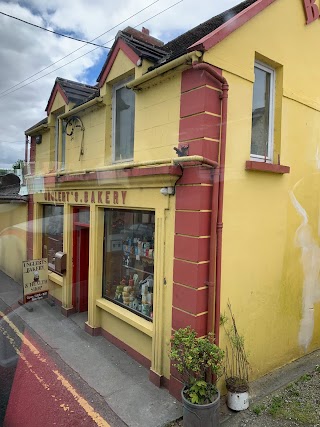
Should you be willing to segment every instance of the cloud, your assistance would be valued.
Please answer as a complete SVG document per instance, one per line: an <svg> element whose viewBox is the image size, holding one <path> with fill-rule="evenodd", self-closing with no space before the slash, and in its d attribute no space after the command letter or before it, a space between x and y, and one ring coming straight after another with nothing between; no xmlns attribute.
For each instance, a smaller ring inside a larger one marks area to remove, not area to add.
<svg viewBox="0 0 320 427"><path fill-rule="evenodd" d="M10 167L18 159L24 158L24 131L45 117L45 107L56 77L62 77L95 85L95 79L92 78L95 65L106 55L106 50L86 45L45 32L4 16L0 14L0 132L0 167ZM107 31L145 7L153 3L153 0L118 0L115 8L113 2L102 0L94 0L90 3L86 0L38 0L18 1L12 0L8 2L0 0L0 11L44 27L90 41L103 33L107 33L97 39L96 43L112 45L112 39L119 30L129 25L135 26L164 10L179 0L161 0L128 21L108 32ZM144 24L154 36L166 41L219 13L237 4L240 0L204 0L199 8L196 8L193 0L184 0L183 2ZM51 68L50 65L79 48L82 48L61 61ZM18 83L47 67L47 69L21 84ZM56 69L73 60L75 61L60 69ZM95 78L99 74L100 68L96 68ZM28 84L35 79L34 83Z"/></svg>

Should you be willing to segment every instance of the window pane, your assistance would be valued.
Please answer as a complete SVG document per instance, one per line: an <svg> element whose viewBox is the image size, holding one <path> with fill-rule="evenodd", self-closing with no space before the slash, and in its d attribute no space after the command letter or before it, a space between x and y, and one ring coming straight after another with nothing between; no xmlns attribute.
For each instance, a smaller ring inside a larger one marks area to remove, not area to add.
<svg viewBox="0 0 320 427"><path fill-rule="evenodd" d="M251 154L265 157L268 157L269 129L269 124L270 116L269 118L270 104L270 92L271 74L259 68L255 67L255 80L253 94L252 128Z"/></svg>
<svg viewBox="0 0 320 427"><path fill-rule="evenodd" d="M43 207L43 242L42 255L44 258L48 258L48 267L55 271L55 256L56 252L63 250L63 206L45 205Z"/></svg>
<svg viewBox="0 0 320 427"><path fill-rule="evenodd" d="M132 311L139 315L151 320L153 316L154 251L154 247L155 213L148 211L123 210L105 209L105 216L104 257L104 267L103 296Z"/></svg>
<svg viewBox="0 0 320 427"><path fill-rule="evenodd" d="M116 107L115 146L115 160L133 159L134 128L134 92L124 87L116 90Z"/></svg>

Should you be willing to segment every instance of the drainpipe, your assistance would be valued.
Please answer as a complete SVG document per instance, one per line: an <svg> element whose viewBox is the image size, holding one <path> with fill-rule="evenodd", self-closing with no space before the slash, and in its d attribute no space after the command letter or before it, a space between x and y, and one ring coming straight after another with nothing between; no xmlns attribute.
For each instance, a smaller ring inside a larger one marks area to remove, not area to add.
<svg viewBox="0 0 320 427"><path fill-rule="evenodd" d="M224 180L226 145L227 115L228 97L229 86L227 80L218 73L211 64L204 63L193 63L192 67L196 70L206 71L222 84L222 93L221 97L222 101L221 112L221 137L219 167L214 172L213 180L212 201L212 214L210 259L209 270L208 303L208 313L207 332L212 332L213 327L212 322L214 312L214 329L215 341L218 346L219 342L220 311L221 291L221 269L222 247L222 231L223 225L222 221L224 186ZM215 295L214 292L214 282L215 284Z"/></svg>
<svg viewBox="0 0 320 427"><path fill-rule="evenodd" d="M29 163L28 162L28 137L29 136L25 135L25 164Z"/></svg>

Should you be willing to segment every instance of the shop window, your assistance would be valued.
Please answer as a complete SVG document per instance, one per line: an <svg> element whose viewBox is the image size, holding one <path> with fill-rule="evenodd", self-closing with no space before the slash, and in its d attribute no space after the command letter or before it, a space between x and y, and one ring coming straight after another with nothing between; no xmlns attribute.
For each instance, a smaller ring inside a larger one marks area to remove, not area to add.
<svg viewBox="0 0 320 427"><path fill-rule="evenodd" d="M255 79L253 91L252 122L251 153L251 158L254 160L272 162L273 158L274 120L274 109L275 87L275 71L271 68L256 61L254 70L255 72Z"/></svg>
<svg viewBox="0 0 320 427"><path fill-rule="evenodd" d="M63 250L63 206L47 205L43 205L43 225L42 248L42 257L48 258L48 266L50 270L55 271L55 254L58 252Z"/></svg>
<svg viewBox="0 0 320 427"><path fill-rule="evenodd" d="M128 161L133 159L134 139L134 129L135 107L135 96L134 92L125 86L128 81L115 85L113 88L113 98L112 102L113 116L113 158L114 162Z"/></svg>
<svg viewBox="0 0 320 427"><path fill-rule="evenodd" d="M154 246L155 222L155 214L151 211L125 210L105 209L105 218L104 247L103 265L104 267L103 278L103 297L151 321L153 316L154 259L155 255Z"/></svg>

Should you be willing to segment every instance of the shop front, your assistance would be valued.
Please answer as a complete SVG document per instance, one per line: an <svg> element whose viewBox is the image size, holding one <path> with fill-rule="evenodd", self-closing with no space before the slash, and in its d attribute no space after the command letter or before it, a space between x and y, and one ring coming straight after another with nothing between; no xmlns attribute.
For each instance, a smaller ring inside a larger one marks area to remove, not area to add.
<svg viewBox="0 0 320 427"><path fill-rule="evenodd" d="M160 194L160 190L165 186L173 186L180 173L179 168L172 166L173 173L151 178L138 178L133 181L128 180L123 188L109 186L101 180L82 182L62 184L48 186L43 192L34 195L34 234L33 249L34 257L48 257L50 294L61 307L62 313L69 317L76 313L83 313L86 331L93 335L102 335L128 353L142 364L150 369L150 378L159 383L170 376L170 368L165 355L165 339L170 336L171 326L175 200L174 196Z"/></svg>

